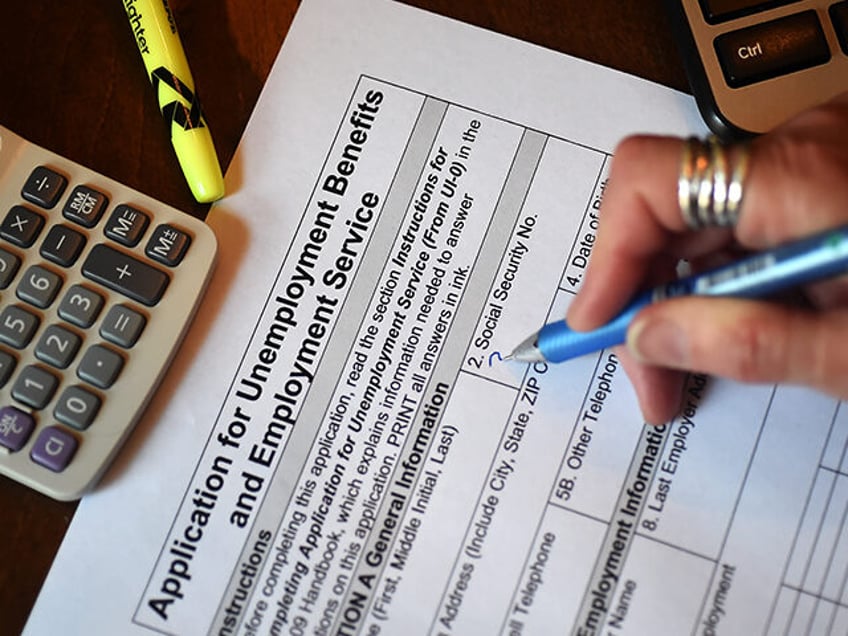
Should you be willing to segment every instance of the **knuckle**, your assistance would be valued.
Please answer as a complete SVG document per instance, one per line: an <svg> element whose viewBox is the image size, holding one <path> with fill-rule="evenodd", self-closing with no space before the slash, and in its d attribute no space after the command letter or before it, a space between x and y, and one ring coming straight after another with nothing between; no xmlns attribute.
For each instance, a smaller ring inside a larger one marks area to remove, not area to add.
<svg viewBox="0 0 848 636"><path fill-rule="evenodd" d="M848 94L843 94L840 99L835 99L800 113L793 121L787 122L786 128L812 131L816 133L820 131L839 131L843 130L848 117Z"/></svg>
<svg viewBox="0 0 848 636"><path fill-rule="evenodd" d="M779 135L772 138L762 148L766 160L776 171L775 177L792 179L809 178L815 183L836 178L844 179L844 169L848 161L848 152L844 138L838 140L833 134L823 139L820 135L808 134L803 130L791 134ZM820 114L823 118L827 113Z"/></svg>
<svg viewBox="0 0 848 636"><path fill-rule="evenodd" d="M646 135L637 135L627 136L617 143L614 153L613 162L619 161L621 163L629 163L635 160L642 160L648 145L652 143L652 138Z"/></svg>
<svg viewBox="0 0 848 636"><path fill-rule="evenodd" d="M614 151L610 172L612 182L623 179L627 179L632 173L641 169L645 162L645 158L653 156L657 146L657 138L649 135L631 135L619 141Z"/></svg>
<svg viewBox="0 0 848 636"><path fill-rule="evenodd" d="M843 344L848 333L848 314L840 311L833 321L821 324L817 327L822 331L813 339L813 345L810 351L810 372L808 382L812 386L821 388L833 395L842 399L848 398L848 348Z"/></svg>
<svg viewBox="0 0 848 636"><path fill-rule="evenodd" d="M734 325L729 335L726 352L717 352L721 355L726 355L729 365L728 374L740 381L750 383L775 380L781 378L787 367L789 354L786 344L786 319L778 318L765 323L755 318L740 318Z"/></svg>
<svg viewBox="0 0 848 636"><path fill-rule="evenodd" d="M745 383L770 382L787 382L817 388L839 398L848 398L848 348L843 345L848 329L848 312L836 324L831 320L819 320L804 313L774 308L766 320L762 315L741 316L725 336L726 351L715 352L726 362L725 372L728 376Z"/></svg>

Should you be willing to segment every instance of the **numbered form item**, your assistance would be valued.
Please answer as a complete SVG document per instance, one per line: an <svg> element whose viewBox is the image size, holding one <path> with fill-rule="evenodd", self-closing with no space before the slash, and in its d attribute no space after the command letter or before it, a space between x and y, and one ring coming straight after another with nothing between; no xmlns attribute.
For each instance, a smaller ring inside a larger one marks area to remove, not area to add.
<svg viewBox="0 0 848 636"><path fill-rule="evenodd" d="M216 237L203 222L35 145L0 126L0 440L0 472L56 499L76 499L96 482L129 433L163 375L197 307L213 267L217 249Z"/></svg>

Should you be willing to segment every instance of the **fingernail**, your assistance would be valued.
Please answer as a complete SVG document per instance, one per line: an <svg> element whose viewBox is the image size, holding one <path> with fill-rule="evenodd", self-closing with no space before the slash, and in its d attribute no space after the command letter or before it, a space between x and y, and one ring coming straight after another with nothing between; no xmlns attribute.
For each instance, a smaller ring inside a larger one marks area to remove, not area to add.
<svg viewBox="0 0 848 636"><path fill-rule="evenodd" d="M687 336L681 328L674 322L662 319L641 318L632 324L627 334L627 346L629 350L639 361L656 365L677 368L688 368L689 354L689 345Z"/></svg>

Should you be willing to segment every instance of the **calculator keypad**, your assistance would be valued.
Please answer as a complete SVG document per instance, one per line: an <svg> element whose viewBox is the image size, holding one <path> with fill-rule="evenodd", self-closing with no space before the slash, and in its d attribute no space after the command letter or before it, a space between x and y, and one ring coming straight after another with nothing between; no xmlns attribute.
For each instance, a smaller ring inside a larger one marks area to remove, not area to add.
<svg viewBox="0 0 848 636"><path fill-rule="evenodd" d="M0 142L7 135L43 160L30 165L25 175L9 176L9 155L0 154L0 230L0 471L59 499L77 498L97 479L140 414L191 319L214 264L216 247L214 236L204 224L12 135L0 126Z"/></svg>

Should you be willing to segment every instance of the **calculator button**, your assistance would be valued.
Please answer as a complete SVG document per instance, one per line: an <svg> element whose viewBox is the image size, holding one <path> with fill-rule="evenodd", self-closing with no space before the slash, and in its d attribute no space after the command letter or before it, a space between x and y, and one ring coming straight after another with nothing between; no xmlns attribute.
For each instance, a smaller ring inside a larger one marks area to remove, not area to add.
<svg viewBox="0 0 848 636"><path fill-rule="evenodd" d="M40 323L40 319L35 315L23 308L16 305L12 305L4 308L0 314L0 341L1 341L17 349L23 349L28 345L36 331Z"/></svg>
<svg viewBox="0 0 848 636"><path fill-rule="evenodd" d="M108 203L107 197L102 193L87 186L77 186L68 199L63 209L63 213L65 217L86 227L90 228L97 224L101 217Z"/></svg>
<svg viewBox="0 0 848 636"><path fill-rule="evenodd" d="M121 355L102 345L94 345L89 348L84 355L77 370L77 375L83 380L99 388L109 388L115 381L123 368L124 360Z"/></svg>
<svg viewBox="0 0 848 636"><path fill-rule="evenodd" d="M48 232L40 248L40 254L45 258L61 266L69 267L75 263L86 243L85 235L65 225L55 225Z"/></svg>
<svg viewBox="0 0 848 636"><path fill-rule="evenodd" d="M104 304L104 300L101 295L81 285L75 284L69 288L59 306L58 311L61 318L79 327L88 328L95 322Z"/></svg>
<svg viewBox="0 0 848 636"><path fill-rule="evenodd" d="M44 166L38 166L32 172L22 188L21 195L25 199L44 208L49 209L55 206L67 185L67 179L62 175Z"/></svg>
<svg viewBox="0 0 848 636"><path fill-rule="evenodd" d="M0 289L5 289L12 281L20 266L21 260L14 254L4 249L0 248Z"/></svg>
<svg viewBox="0 0 848 636"><path fill-rule="evenodd" d="M101 401L98 396L78 385L74 385L66 388L60 396L54 411L54 416L59 421L78 430L85 430L90 426L101 405Z"/></svg>
<svg viewBox="0 0 848 636"><path fill-rule="evenodd" d="M58 379L54 374L34 365L28 365L22 369L12 389L12 396L18 401L34 409L43 409L54 395L59 383Z"/></svg>
<svg viewBox="0 0 848 636"><path fill-rule="evenodd" d="M45 223L44 216L24 206L16 205L10 209L0 226L0 236L14 244L20 247L29 247L34 243Z"/></svg>
<svg viewBox="0 0 848 636"><path fill-rule="evenodd" d="M54 472L61 472L67 467L76 452L78 445L76 438L68 432L57 426L51 426L42 430L34 442L30 455L33 461Z"/></svg>
<svg viewBox="0 0 848 636"><path fill-rule="evenodd" d="M100 335L105 339L124 348L130 348L136 343L144 328L146 323L145 317L129 307L122 305L115 305L107 313L100 328Z"/></svg>
<svg viewBox="0 0 848 636"><path fill-rule="evenodd" d="M712 23L716 23L751 14L760 11L796 2L798 0L701 0L701 6L706 20Z"/></svg>
<svg viewBox="0 0 848 636"><path fill-rule="evenodd" d="M0 445L1 445L13 452L20 450L27 442L35 426L35 421L31 414L10 406L5 406L0 409Z"/></svg>
<svg viewBox="0 0 848 636"><path fill-rule="evenodd" d="M168 276L163 272L130 256L103 244L94 246L83 264L83 274L88 278L143 304L153 306L160 300L169 282Z"/></svg>
<svg viewBox="0 0 848 636"><path fill-rule="evenodd" d="M39 308L46 308L52 303L58 293L63 281L59 275L39 265L33 265L24 274L18 286L16 294L21 299Z"/></svg>
<svg viewBox="0 0 848 636"><path fill-rule="evenodd" d="M155 260L171 267L178 265L184 256L190 244L190 237L186 233L171 225L160 225L155 230L147 244L145 251L146 255Z"/></svg>
<svg viewBox="0 0 848 636"><path fill-rule="evenodd" d="M35 348L35 354L37 358L59 369L67 368L78 352L82 341L78 335L67 329L58 325L49 325L45 330Z"/></svg>
<svg viewBox="0 0 848 636"><path fill-rule="evenodd" d="M128 247L133 247L138 244L149 223L149 217L143 212L126 204L121 204L114 209L104 228L104 234L111 239Z"/></svg>
<svg viewBox="0 0 848 636"><path fill-rule="evenodd" d="M830 60L830 52L822 27L814 10L810 10L721 35L715 41L715 48L728 85L732 87L740 87L760 81L824 63Z"/></svg>
<svg viewBox="0 0 848 636"><path fill-rule="evenodd" d="M848 56L848 1L842 1L831 5L829 9L830 17L832 21L843 52Z"/></svg>
<svg viewBox="0 0 848 636"><path fill-rule="evenodd" d="M12 355L5 351L0 350L0 387L4 386L9 379L17 363L16 358Z"/></svg>

